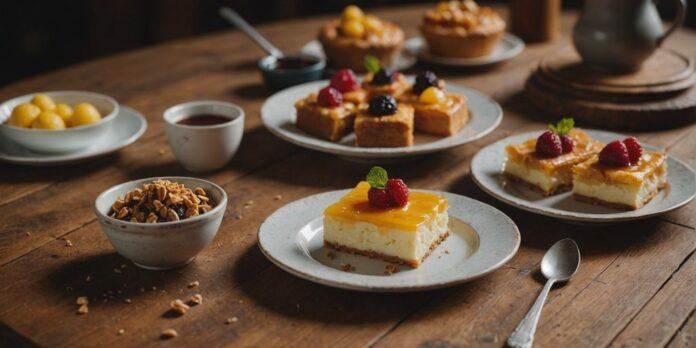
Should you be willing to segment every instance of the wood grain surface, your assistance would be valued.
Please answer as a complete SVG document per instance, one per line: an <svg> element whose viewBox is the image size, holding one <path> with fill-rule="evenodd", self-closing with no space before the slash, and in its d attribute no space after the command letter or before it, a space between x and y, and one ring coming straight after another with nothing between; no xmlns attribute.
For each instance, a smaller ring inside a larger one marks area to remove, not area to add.
<svg viewBox="0 0 696 348"><path fill-rule="evenodd" d="M0 88L0 100L41 90L76 89L103 92L142 112L150 122L147 132L137 143L96 162L59 168L30 168L1 164L0 173L0 346L237 346L331 346L428 347L501 346L533 302L542 286L538 268L545 250L560 238L570 237L577 240L584 258L578 274L566 285L553 289L542 314L536 341L538 347L660 346L683 347L694 345L696 257L696 203L647 221L605 226L576 226L533 215L495 201L476 187L469 176L470 159L480 148L508 135L543 128L549 112L535 108L523 94L524 82L541 59L566 45L575 14L565 12L562 23L564 37L550 43L528 45L523 54L502 65L476 70L437 70L450 83L476 88L497 100L504 107L504 119L498 130L476 142L411 163L386 166L390 173L405 178L411 187L441 190L467 195L500 208L519 225L523 242L518 254L499 271L470 283L442 290L408 294L371 294L338 290L301 280L272 265L258 250L256 232L263 219L284 204L311 194L352 186L370 167L292 146L274 137L262 127L258 115L261 104L272 92L263 85L255 64L263 53L236 30L160 45L81 64ZM130 179L164 175L189 175L176 162L163 135L162 111L173 104L198 99L219 99L242 105L247 114L245 134L239 153L225 169L199 176L223 186L230 197L226 215L215 241L184 269L162 272L143 271L115 253L100 228L92 211L93 200L106 188ZM696 127L688 126L662 131L631 133L646 143L659 146L695 167L696 163ZM314 36L326 17L274 23L258 29L284 50L297 50ZM409 35L415 35L423 5L375 11L405 28ZM688 57L696 57L696 32L683 29L665 43ZM174 298L187 299L199 292L204 301L179 318L166 313ZM89 297L89 314L77 315L76 297ZM161 331L172 327L179 337L162 341ZM192 280L201 283L195 288L186 287Z"/></svg>

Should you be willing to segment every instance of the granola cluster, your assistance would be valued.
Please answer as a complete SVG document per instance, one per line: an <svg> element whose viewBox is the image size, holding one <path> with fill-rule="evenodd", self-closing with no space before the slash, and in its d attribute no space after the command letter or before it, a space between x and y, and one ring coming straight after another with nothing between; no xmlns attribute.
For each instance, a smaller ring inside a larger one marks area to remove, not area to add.
<svg viewBox="0 0 696 348"><path fill-rule="evenodd" d="M120 220L133 222L150 223L177 221L197 216L211 210L212 203L204 190L199 187L192 190L179 183L158 179L151 183L147 183L142 186L126 193L124 197L120 197L113 203L109 216Z"/></svg>

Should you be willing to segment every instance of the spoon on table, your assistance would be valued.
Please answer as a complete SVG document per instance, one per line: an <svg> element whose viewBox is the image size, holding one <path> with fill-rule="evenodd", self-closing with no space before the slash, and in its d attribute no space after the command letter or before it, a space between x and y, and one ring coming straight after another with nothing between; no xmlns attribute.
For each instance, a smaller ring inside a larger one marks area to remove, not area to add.
<svg viewBox="0 0 696 348"><path fill-rule="evenodd" d="M325 60L315 56L306 54L286 54L276 47L256 30L235 11L228 7L222 6L219 10L219 14L230 23L236 26L250 38L269 55L261 59L258 64L265 81L274 89L280 89L294 85L320 79L326 64Z"/></svg>
<svg viewBox="0 0 696 348"><path fill-rule="evenodd" d="M571 239L566 238L557 242L547 251L542 260L541 266L541 270L547 281L545 285L534 304L507 340L507 344L511 347L520 348L527 348L532 346L537 324L539 320L543 305L554 283L567 281L577 272L580 262L580 253L578 245Z"/></svg>

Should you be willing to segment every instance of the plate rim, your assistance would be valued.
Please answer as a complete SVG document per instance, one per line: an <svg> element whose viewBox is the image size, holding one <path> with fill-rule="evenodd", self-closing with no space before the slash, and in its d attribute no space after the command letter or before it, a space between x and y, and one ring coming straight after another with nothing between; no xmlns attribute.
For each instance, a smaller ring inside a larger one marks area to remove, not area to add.
<svg viewBox="0 0 696 348"><path fill-rule="evenodd" d="M521 198L511 199L508 194L502 194L487 185L479 177L479 171L475 168L487 152L494 151L493 147L500 145L512 138L534 137L544 130L535 130L511 135L490 144L480 149L472 159L470 166L470 173L475 184L490 196L510 206L535 214L572 222L602 224L607 224L639 220L661 215L680 208L692 201L696 195L696 190L682 200L672 205L657 210L629 215L631 213L639 212L641 209L629 211L620 211L608 214L586 213L567 211L561 211L557 209L545 207ZM642 145L649 149L660 150L666 153L668 161L674 161L688 170L694 177L696 182L696 173L688 164L666 152L663 148L652 146L648 144ZM590 134L595 133L608 137L622 138L628 137L626 135L609 131L587 128L580 128Z"/></svg>
<svg viewBox="0 0 696 348"><path fill-rule="evenodd" d="M408 39L414 47L410 47L411 54L415 56L420 60L441 65L455 67L471 67L491 65L509 60L517 56L523 52L526 46L523 40L515 35L507 31L502 34L501 42L506 41L510 43L513 48L495 58L488 56L472 58L453 58L441 57L430 54L426 48L426 42L421 36ZM405 47L409 46L405 43Z"/></svg>
<svg viewBox="0 0 696 348"><path fill-rule="evenodd" d="M137 131L132 134L118 143L93 153L84 154L73 154L69 153L61 154L57 154L54 156L38 157L16 156L0 153L0 162L30 166L40 166L63 165L77 163L113 153L126 147L136 142L144 134L148 127L148 123L146 119L140 112L133 108L122 104L118 113L109 131L113 131L114 124L118 121L119 118L128 113L135 117L141 123Z"/></svg>
<svg viewBox="0 0 696 348"><path fill-rule="evenodd" d="M459 91L469 97L472 95L488 104L495 109L494 121L485 129L468 138L452 141L438 145L438 142L456 137L456 135L446 137L424 144L418 144L408 147L382 148L368 148L343 145L314 137L310 138L319 143L308 141L292 133L271 125L267 119L271 117L268 110L273 99L278 98L287 93L306 88L311 85L319 85L327 84L329 80L319 80L298 85L276 92L265 100L260 109L260 118L265 128L273 134L281 139L301 147L325 153L354 158L395 158L408 157L443 151L463 145L483 138L495 130L502 122L504 115L504 111L498 102L486 94L475 89L456 85L448 85L448 87ZM310 137L309 134L303 137Z"/></svg>
<svg viewBox="0 0 696 348"><path fill-rule="evenodd" d="M340 281L324 278L295 268L291 265L287 265L273 255L272 251L267 249L263 241L267 238L262 236L269 220L283 213L282 209L290 209L289 205L296 204L309 199L316 199L320 196L339 197L352 189L343 189L314 194L285 204L268 216L260 226L257 233L257 245L262 254L277 267L295 276L321 285L353 291L388 293L395 293L424 291L448 287L475 280L491 273L499 269L516 255L521 245L521 233L516 223L506 214L500 210L490 205L466 196L453 193L428 190L412 190L417 191L441 194L466 200L470 203L477 204L498 214L504 221L507 226L511 228L513 248L493 264L487 267L483 271L463 277L447 281L436 282L424 285L373 285L357 284L345 279ZM351 275L360 278L366 278L375 276L350 273ZM475 229L479 239L483 239L483 235ZM293 241L291 248L298 248ZM302 223L309 223L306 217ZM295 229L292 233L300 233Z"/></svg>

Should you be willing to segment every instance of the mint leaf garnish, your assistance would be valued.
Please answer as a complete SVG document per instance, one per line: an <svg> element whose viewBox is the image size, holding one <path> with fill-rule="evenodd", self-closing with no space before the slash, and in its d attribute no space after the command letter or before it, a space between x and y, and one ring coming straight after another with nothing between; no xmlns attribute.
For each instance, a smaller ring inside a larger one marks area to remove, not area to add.
<svg viewBox="0 0 696 348"><path fill-rule="evenodd" d="M387 182L388 178L387 172L384 168L377 166L373 166L369 172L366 177L366 181L369 183L372 188L384 188Z"/></svg>
<svg viewBox="0 0 696 348"><path fill-rule="evenodd" d="M379 60L374 56L370 55L366 55L364 58L364 65L367 71L374 73L376 73L381 69Z"/></svg>
<svg viewBox="0 0 696 348"><path fill-rule="evenodd" d="M563 118L562 120L558 122L554 127L553 123L548 125L549 130L553 131L559 135L566 135L574 126L574 122L573 118Z"/></svg>

